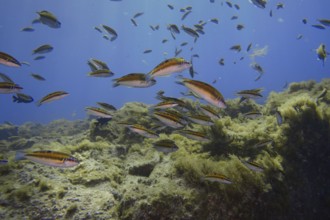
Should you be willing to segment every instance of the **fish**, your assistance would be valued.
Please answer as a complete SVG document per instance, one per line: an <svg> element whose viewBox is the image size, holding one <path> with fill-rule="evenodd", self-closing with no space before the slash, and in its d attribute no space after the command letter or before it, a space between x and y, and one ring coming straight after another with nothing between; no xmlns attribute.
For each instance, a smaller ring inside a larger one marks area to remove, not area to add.
<svg viewBox="0 0 330 220"><path fill-rule="evenodd" d="M240 52L241 50L241 45L232 45L234 46L230 47L230 50L235 50L236 52Z"/></svg>
<svg viewBox="0 0 330 220"><path fill-rule="evenodd" d="M216 24L220 23L218 22L220 21L216 18L212 18L211 20L210 18L210 21Z"/></svg>
<svg viewBox="0 0 330 220"><path fill-rule="evenodd" d="M226 108L226 104L224 98L220 92L212 86L204 82L200 81L183 78L182 81L176 83L186 86L184 87L186 87L199 97L216 107L222 108Z"/></svg>
<svg viewBox="0 0 330 220"><path fill-rule="evenodd" d="M239 96L243 97L247 99L251 98L255 98L253 99L263 97L262 94L259 93L263 90L260 88L257 89L243 90L242 90L236 93Z"/></svg>
<svg viewBox="0 0 330 220"><path fill-rule="evenodd" d="M237 9L235 10L240 10L240 6L236 4L234 4L234 7Z"/></svg>
<svg viewBox="0 0 330 220"><path fill-rule="evenodd" d="M198 108L203 114L211 118L212 120L219 119L220 117L218 113L215 109L208 105L200 105Z"/></svg>
<svg viewBox="0 0 330 220"><path fill-rule="evenodd" d="M175 54L174 52L175 56L176 58L182 51L182 49L178 49L176 46L175 50Z"/></svg>
<svg viewBox="0 0 330 220"><path fill-rule="evenodd" d="M51 93L50 93L45 96L42 98L37 102L37 106L41 106L43 104L51 102L57 100L61 99L69 95L70 94L64 91L56 91Z"/></svg>
<svg viewBox="0 0 330 220"><path fill-rule="evenodd" d="M160 121L167 126L172 127L170 128L175 128L175 129L184 127L186 123L182 117L172 112L168 111L154 111L152 115Z"/></svg>
<svg viewBox="0 0 330 220"><path fill-rule="evenodd" d="M0 64L1 64L11 67L20 67L21 65L21 63L16 59L10 55L6 53L2 52L0 52Z"/></svg>
<svg viewBox="0 0 330 220"><path fill-rule="evenodd" d="M159 136L158 134L151 130L144 127L144 126L138 124L134 124L132 125L127 125L126 127L130 129L130 131L134 132L144 137L149 138L158 138Z"/></svg>
<svg viewBox="0 0 330 220"><path fill-rule="evenodd" d="M110 119L114 116L111 113L106 110L102 108L92 107L86 107L85 109L87 113L87 114L102 118L110 118Z"/></svg>
<svg viewBox="0 0 330 220"><path fill-rule="evenodd" d="M320 24L313 24L315 25L311 25L312 27L322 30L326 29L325 28L325 26Z"/></svg>
<svg viewBox="0 0 330 220"><path fill-rule="evenodd" d="M262 113L257 111L252 111L250 112L244 113L243 116L250 119L254 119L258 118L262 116Z"/></svg>
<svg viewBox="0 0 330 220"><path fill-rule="evenodd" d="M237 30L242 30L244 27L244 25L240 24L239 23L236 27Z"/></svg>
<svg viewBox="0 0 330 220"><path fill-rule="evenodd" d="M264 167L263 167L259 164L253 161L249 161L241 160L242 163L249 169L256 172L262 172L264 171Z"/></svg>
<svg viewBox="0 0 330 220"><path fill-rule="evenodd" d="M42 56L38 56L33 59L35 60L40 60L45 59L45 56L41 55Z"/></svg>
<svg viewBox="0 0 330 220"><path fill-rule="evenodd" d="M265 0L249 0L249 2L262 9L264 9L266 6L267 1Z"/></svg>
<svg viewBox="0 0 330 220"><path fill-rule="evenodd" d="M65 153L48 150L45 150L41 151L36 151L28 153L26 152L16 152L15 160L17 161L19 160L23 160L27 159L34 162L49 166L64 168L73 167L78 165L79 163L78 159L70 155Z"/></svg>
<svg viewBox="0 0 330 220"><path fill-rule="evenodd" d="M198 73L194 71L193 64L193 59L192 58L194 57L191 57L190 61L191 65L189 69L189 73L192 79L193 77L194 79L194 75Z"/></svg>
<svg viewBox="0 0 330 220"><path fill-rule="evenodd" d="M324 67L324 63L325 61L327 56L327 52L325 48L326 47L325 44L320 44L320 45L316 50L317 55L318 59L322 61Z"/></svg>
<svg viewBox="0 0 330 220"><path fill-rule="evenodd" d="M277 121L278 126L279 126L283 123L283 119L281 114L280 111L276 110L275 112L275 116Z"/></svg>
<svg viewBox="0 0 330 220"><path fill-rule="evenodd" d="M232 3L229 1L225 1L225 3L226 3L228 7L232 8Z"/></svg>
<svg viewBox="0 0 330 220"><path fill-rule="evenodd" d="M183 58L174 57L166 60L157 65L155 68L148 73L148 77L151 79L157 76L166 76L176 72L181 72L191 67L191 63L187 61Z"/></svg>
<svg viewBox="0 0 330 220"><path fill-rule="evenodd" d="M277 3L276 5L276 9L283 9L284 8L284 4L282 3Z"/></svg>
<svg viewBox="0 0 330 220"><path fill-rule="evenodd" d="M110 39L107 35L103 35L102 37L107 40L111 40Z"/></svg>
<svg viewBox="0 0 330 220"><path fill-rule="evenodd" d="M167 27L168 31L169 29L171 33L180 34L180 31L177 25L173 24L169 24Z"/></svg>
<svg viewBox="0 0 330 220"><path fill-rule="evenodd" d="M258 63L254 62L249 65L253 68L251 69L253 69L259 73L260 74L264 74L264 70L263 69Z"/></svg>
<svg viewBox="0 0 330 220"><path fill-rule="evenodd" d="M116 107L115 107L112 105L107 103L101 102L97 102L98 105L102 108L108 111L116 111L117 110Z"/></svg>
<svg viewBox="0 0 330 220"><path fill-rule="evenodd" d="M225 64L224 61L224 58L222 58L219 60L219 64L222 66L226 65Z"/></svg>
<svg viewBox="0 0 330 220"><path fill-rule="evenodd" d="M262 141L261 141L255 144L254 147L254 148L258 148L266 146L270 144L272 144L275 142L271 139L267 139Z"/></svg>
<svg viewBox="0 0 330 220"><path fill-rule="evenodd" d="M108 65L104 62L100 60L93 58L92 58L87 61L89 62L87 62L90 67L92 71L100 70L104 70L105 69L109 70L109 69Z"/></svg>
<svg viewBox="0 0 330 220"><path fill-rule="evenodd" d="M46 79L38 74L32 73L31 72L31 76L35 79L41 81L45 81Z"/></svg>
<svg viewBox="0 0 330 220"><path fill-rule="evenodd" d="M172 108L178 106L178 103L176 101L172 100L167 100L163 101L151 107L154 109L163 109Z"/></svg>
<svg viewBox="0 0 330 220"><path fill-rule="evenodd" d="M307 19L302 19L303 24L307 24Z"/></svg>
<svg viewBox="0 0 330 220"><path fill-rule="evenodd" d="M0 159L0 165L4 165L8 164L8 160L4 159Z"/></svg>
<svg viewBox="0 0 330 220"><path fill-rule="evenodd" d="M168 4L167 7L168 5L169 9L173 10L174 8L172 5Z"/></svg>
<svg viewBox="0 0 330 220"><path fill-rule="evenodd" d="M53 49L53 47L51 45L47 44L43 45L42 45L37 48L33 50L33 54L43 54L51 52Z"/></svg>
<svg viewBox="0 0 330 220"><path fill-rule="evenodd" d="M187 45L189 43L187 42L183 42L179 45L182 47Z"/></svg>
<svg viewBox="0 0 330 220"><path fill-rule="evenodd" d="M92 72L90 72L89 71L88 76L97 77L110 77L114 75L115 74L108 69L98 69L100 70L96 70Z"/></svg>
<svg viewBox="0 0 330 220"><path fill-rule="evenodd" d="M61 27L61 22L59 22L55 15L54 16L51 12L44 10L36 13L40 16L39 17L37 20L43 24L44 24L52 28L56 28L56 29Z"/></svg>
<svg viewBox="0 0 330 220"><path fill-rule="evenodd" d="M132 17L135 18L136 18L141 16L145 13L143 12L139 12L137 13Z"/></svg>
<svg viewBox="0 0 330 220"><path fill-rule="evenodd" d="M33 32L35 29L32 27L25 27L21 29L21 31L26 32Z"/></svg>
<svg viewBox="0 0 330 220"><path fill-rule="evenodd" d="M143 53L147 54L145 53L151 53L153 51L151 49L147 49L146 51L145 49Z"/></svg>
<svg viewBox="0 0 330 220"><path fill-rule="evenodd" d="M164 39L163 38L162 43L166 43L168 40L169 39Z"/></svg>
<svg viewBox="0 0 330 220"><path fill-rule="evenodd" d="M181 28L184 32L191 36L195 38L195 39L199 37L199 34L193 29L189 27L182 25Z"/></svg>
<svg viewBox="0 0 330 220"><path fill-rule="evenodd" d="M168 97L161 94L157 94L157 97L156 98L164 101L168 101L177 103L178 107L183 108L187 108L187 104L183 101L179 99L172 97Z"/></svg>
<svg viewBox="0 0 330 220"><path fill-rule="evenodd" d="M3 73L0 73L0 78L5 82L14 83L14 82L10 77Z"/></svg>
<svg viewBox="0 0 330 220"><path fill-rule="evenodd" d="M23 64L27 66L30 66L30 63L26 61L22 61L21 64Z"/></svg>
<svg viewBox="0 0 330 220"><path fill-rule="evenodd" d="M235 20L238 19L238 16L235 16L235 15L231 17L231 20Z"/></svg>
<svg viewBox="0 0 330 220"><path fill-rule="evenodd" d="M224 175L220 174L208 174L210 175L205 175L203 178L204 181L216 182L226 184L232 184L232 182L229 178Z"/></svg>
<svg viewBox="0 0 330 220"><path fill-rule="evenodd" d="M22 93L16 93L16 97L15 94L13 97L12 95L13 101L13 102L20 103L30 103L34 101L33 97L30 96Z"/></svg>
<svg viewBox="0 0 330 220"><path fill-rule="evenodd" d="M210 126L214 125L214 122L213 121L209 116L205 115L199 115L195 114L193 115L189 115L185 117L194 123L205 126Z"/></svg>
<svg viewBox="0 0 330 220"><path fill-rule="evenodd" d="M0 94L3 94L16 93L20 92L23 88L17 84L16 84L12 82L0 82Z"/></svg>
<svg viewBox="0 0 330 220"><path fill-rule="evenodd" d="M167 139L161 139L163 140L159 140L153 143L153 147L158 151L165 153L171 153L177 151L179 149L178 147L173 140Z"/></svg>
<svg viewBox="0 0 330 220"><path fill-rule="evenodd" d="M111 41L115 40L118 36L117 32L112 28L106 25L102 25L102 26L107 32L108 33L112 36Z"/></svg>
<svg viewBox="0 0 330 220"><path fill-rule="evenodd" d="M302 39L303 37L303 35L302 34L298 34L296 38L298 40Z"/></svg>
<svg viewBox="0 0 330 220"><path fill-rule="evenodd" d="M270 10L269 15L271 18L273 16L273 12L274 11Z"/></svg>
<svg viewBox="0 0 330 220"><path fill-rule="evenodd" d="M102 31L100 27L96 26L93 28L98 31L100 33L102 33Z"/></svg>
<svg viewBox="0 0 330 220"><path fill-rule="evenodd" d="M113 79L113 87L117 87L117 86L121 85L129 87L138 88L146 88L152 86L156 84L156 80L154 79L149 79L146 74L142 73L132 73L128 74L116 79Z"/></svg>
<svg viewBox="0 0 330 220"><path fill-rule="evenodd" d="M198 29L197 27L196 31L199 35L200 34L204 35L206 33L202 30L204 29ZM198 38L195 38L195 42L196 40Z"/></svg>
<svg viewBox="0 0 330 220"><path fill-rule="evenodd" d="M330 26L330 19L318 19L318 20L322 25L326 26Z"/></svg>
<svg viewBox="0 0 330 220"><path fill-rule="evenodd" d="M134 26L138 26L135 20L134 19L130 19L132 23Z"/></svg>
<svg viewBox="0 0 330 220"><path fill-rule="evenodd" d="M183 20L193 11L188 10L190 11L185 12L181 18L181 20Z"/></svg>
<svg viewBox="0 0 330 220"><path fill-rule="evenodd" d="M206 133L202 132L195 131L191 130L179 130L175 132L178 133L183 136L190 139L202 142L209 142L210 140L210 139L207 135Z"/></svg>
<svg viewBox="0 0 330 220"><path fill-rule="evenodd" d="M323 98L327 93L328 89L327 91L327 88L323 88L323 90L321 92L316 98L315 102L318 104L319 100Z"/></svg>

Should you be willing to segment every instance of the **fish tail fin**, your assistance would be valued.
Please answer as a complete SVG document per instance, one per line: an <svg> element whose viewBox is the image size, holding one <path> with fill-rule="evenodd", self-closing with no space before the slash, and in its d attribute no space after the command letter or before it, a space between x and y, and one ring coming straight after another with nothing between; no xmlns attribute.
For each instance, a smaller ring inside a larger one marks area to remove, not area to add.
<svg viewBox="0 0 330 220"><path fill-rule="evenodd" d="M40 107L42 103L40 102L42 101L38 101L37 103L36 101L36 106Z"/></svg>
<svg viewBox="0 0 330 220"><path fill-rule="evenodd" d="M113 81L112 79L113 83L112 87L118 87L120 85L117 81L117 79L113 79Z"/></svg>
<svg viewBox="0 0 330 220"><path fill-rule="evenodd" d="M153 79L153 77L151 73L151 72L147 73L145 75L145 80L149 82L149 81Z"/></svg>
<svg viewBox="0 0 330 220"><path fill-rule="evenodd" d="M17 97L13 95L12 97L13 101L14 102L18 102L18 97Z"/></svg>
<svg viewBox="0 0 330 220"><path fill-rule="evenodd" d="M13 160L17 161L20 160L24 160L25 158L25 153L21 151L17 151L15 155L15 159Z"/></svg>
<svg viewBox="0 0 330 220"><path fill-rule="evenodd" d="M185 84L181 81L176 81L176 83L180 85L184 85Z"/></svg>

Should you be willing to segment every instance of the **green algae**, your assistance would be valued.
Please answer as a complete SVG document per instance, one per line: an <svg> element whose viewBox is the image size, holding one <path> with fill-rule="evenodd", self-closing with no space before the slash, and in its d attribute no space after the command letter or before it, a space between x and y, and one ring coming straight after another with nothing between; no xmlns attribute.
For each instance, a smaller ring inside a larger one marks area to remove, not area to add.
<svg viewBox="0 0 330 220"><path fill-rule="evenodd" d="M77 204L72 204L66 211L65 218L70 219L72 219L73 215L78 211L78 207Z"/></svg>
<svg viewBox="0 0 330 220"><path fill-rule="evenodd" d="M322 218L329 215L330 195L328 174L330 151L330 123L329 92L317 103L316 98L324 88L330 89L330 80L325 80L319 83L312 82L293 83L284 91L280 93L271 92L264 106L252 100L238 104L239 99L227 100L228 107L212 127L193 125L192 129L205 132L210 138L210 142L202 143L186 138L166 128L157 130L160 135L158 139L148 139L131 132L117 122L124 122L140 124L148 128L155 128L158 123L152 116L147 105L139 103L128 103L117 111L113 119L107 122L102 122L95 119L75 122L57 121L47 126L30 123L17 127L11 138L5 136L1 141L2 158L9 158L8 146L29 141L35 142L32 146L28 146L30 151L49 149L69 153L79 159L80 164L74 168L60 169L45 166L27 161L11 161L8 165L0 166L0 202L6 211L0 211L0 216L18 216L18 218L83 219L97 218L102 219L272 219ZM169 155L157 151L151 146L154 141L167 138L174 140L179 150ZM203 176L217 172L228 177L233 184L224 184L205 181ZM242 160L253 160L264 168L264 172L256 172L243 165ZM261 111L264 115L258 119L246 119L241 114L253 110ZM278 125L274 114L277 109L283 117L283 124ZM272 139L272 143L261 147L255 147L259 142ZM191 108L195 108L199 103L186 100ZM11 127L7 127L10 131L3 130L4 135L14 131ZM19 213L16 206L22 207Z"/></svg>

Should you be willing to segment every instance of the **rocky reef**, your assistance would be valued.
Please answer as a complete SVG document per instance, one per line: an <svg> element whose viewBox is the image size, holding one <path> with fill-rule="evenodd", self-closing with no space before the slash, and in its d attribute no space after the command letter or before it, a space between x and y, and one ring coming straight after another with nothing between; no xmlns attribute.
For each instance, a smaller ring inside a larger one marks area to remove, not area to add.
<svg viewBox="0 0 330 220"><path fill-rule="evenodd" d="M327 173L330 163L330 93L320 94L330 88L330 79L318 83L312 81L297 83L291 83L285 91L279 93L271 92L265 104L261 105L252 100L239 104L239 99L227 100L228 108L221 112L222 116L216 120L213 126L192 125L194 130L203 131L210 137L210 142L201 142L186 138L168 128L158 126L147 105L140 103L128 103L116 112L112 120L106 121L91 119L80 121L55 121L47 125L29 123L19 126L8 124L0 125L0 158L10 160L7 164L0 165L0 219L121 219L125 220L138 219L269 219L326 219L330 214L330 179ZM80 164L72 168L62 169L46 166L28 161L14 161L14 153L18 151L50 150L68 152L80 160ZM142 125L159 133L159 139L145 138L129 130L119 122ZM172 139L180 150L166 154L155 150L152 143L160 139ZM213 173L221 174L230 179L231 184L207 181L205 176ZM243 161L254 161L263 168L261 172L257 172L245 165ZM262 113L261 117L251 119L244 117L244 113L256 110ZM199 103L186 100L193 107Z"/></svg>

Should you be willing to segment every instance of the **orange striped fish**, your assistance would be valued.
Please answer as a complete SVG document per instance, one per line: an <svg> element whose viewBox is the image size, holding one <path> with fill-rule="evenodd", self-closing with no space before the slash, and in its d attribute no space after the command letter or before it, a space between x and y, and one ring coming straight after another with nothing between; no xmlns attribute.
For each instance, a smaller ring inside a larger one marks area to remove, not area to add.
<svg viewBox="0 0 330 220"><path fill-rule="evenodd" d="M183 118L171 112L167 111L157 111L153 112L153 114L154 118L155 117L163 123L168 126L174 128L180 128L184 127L186 122L185 122Z"/></svg>
<svg viewBox="0 0 330 220"><path fill-rule="evenodd" d="M19 91L23 89L23 88L16 84L12 82L0 82L0 93L5 94L12 93L16 93L21 92Z"/></svg>
<svg viewBox="0 0 330 220"><path fill-rule="evenodd" d="M224 98L220 92L212 86L204 82L200 81L183 78L181 82L177 82L180 84L184 85L196 95L201 98L213 105L220 108L226 108L226 104Z"/></svg>
<svg viewBox="0 0 330 220"><path fill-rule="evenodd" d="M96 116L102 118L111 118L114 116L111 113L104 109L95 107L86 107L85 110L86 110L88 114Z"/></svg>
<svg viewBox="0 0 330 220"><path fill-rule="evenodd" d="M39 106L45 103L46 103L56 100L63 98L68 95L70 94L64 91L57 91L52 93L51 93L45 96L40 100L37 102L37 106Z"/></svg>
<svg viewBox="0 0 330 220"><path fill-rule="evenodd" d="M214 182L222 183L227 184L232 184L232 182L229 178L224 175L220 174L212 174L204 176L204 178L203 179L207 181Z"/></svg>
<svg viewBox="0 0 330 220"><path fill-rule="evenodd" d="M128 74L116 79L113 79L113 87L116 87L120 85L136 88L146 88L152 86L156 83L156 80L152 79L148 79L147 75L143 73L132 73Z"/></svg>
<svg viewBox="0 0 330 220"><path fill-rule="evenodd" d="M59 152L46 150L47 151L37 151L29 153L22 152L18 152L16 153L15 160L22 160L27 159L31 161L45 165L64 168L71 167L75 166L79 164L79 161L71 155Z"/></svg>
<svg viewBox="0 0 330 220"><path fill-rule="evenodd" d="M158 65L152 70L148 73L148 77L151 78L158 76L166 76L176 72L181 72L191 67L191 63L187 61L183 58L179 58L175 57L174 58L168 59L162 62Z"/></svg>
<svg viewBox="0 0 330 220"><path fill-rule="evenodd" d="M21 65L21 63L15 59L15 58L10 55L3 52L0 52L0 64L1 64L12 67L20 67Z"/></svg>

